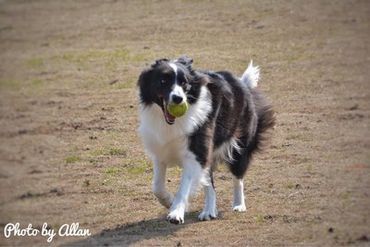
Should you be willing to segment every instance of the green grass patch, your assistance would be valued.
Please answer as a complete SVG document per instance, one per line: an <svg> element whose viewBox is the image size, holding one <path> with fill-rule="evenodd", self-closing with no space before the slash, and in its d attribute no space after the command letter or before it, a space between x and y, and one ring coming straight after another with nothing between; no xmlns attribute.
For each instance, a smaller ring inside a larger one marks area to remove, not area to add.
<svg viewBox="0 0 370 247"><path fill-rule="evenodd" d="M290 182L286 184L286 186L288 189L292 189L296 186L291 182Z"/></svg>
<svg viewBox="0 0 370 247"><path fill-rule="evenodd" d="M94 157L98 156L102 156L105 155L105 150L103 149L97 149L92 151L91 150L90 155Z"/></svg>
<svg viewBox="0 0 370 247"><path fill-rule="evenodd" d="M126 169L127 174L134 175L139 175L143 174L149 169L150 165L148 161L143 159L144 160L140 160L129 162L133 165L128 166L127 171Z"/></svg>
<svg viewBox="0 0 370 247"><path fill-rule="evenodd" d="M104 172L106 173L104 174L115 175L119 174L122 170L121 168L117 167L109 167L107 168L106 168Z"/></svg>
<svg viewBox="0 0 370 247"><path fill-rule="evenodd" d="M16 90L20 88L21 86L21 82L17 80L9 79L0 79L0 89Z"/></svg>
<svg viewBox="0 0 370 247"><path fill-rule="evenodd" d="M71 66L75 69L86 71L96 71L97 66L101 70L109 72L121 72L124 68L133 64L141 63L148 60L146 53L135 54L124 48L118 48L116 49L98 49L82 50L71 52L67 52L51 57L50 61L55 66L65 69L65 66ZM88 88L92 87L97 82L106 81L105 86L112 87L107 82L111 79L107 77L109 73L99 73L86 80L93 80L94 83L89 83L84 85ZM129 73L125 75L125 78L130 83L118 83L114 87L125 88L132 88L135 83L130 81L135 81L137 75L130 77Z"/></svg>
<svg viewBox="0 0 370 247"><path fill-rule="evenodd" d="M137 62L144 61L147 57L143 54L132 54L126 49L115 49L113 50L89 50L81 52L69 52L53 57L53 59L64 62L72 63L78 65L82 66L86 65L90 63L99 62L99 61L104 62L107 69L115 69L119 63L126 62Z"/></svg>
<svg viewBox="0 0 370 247"><path fill-rule="evenodd" d="M308 164L306 168L308 170L306 171L310 173L313 172L313 168L312 164Z"/></svg>
<svg viewBox="0 0 370 247"><path fill-rule="evenodd" d="M31 80L31 86L35 87L42 86L43 82L42 80L38 79L35 79Z"/></svg>
<svg viewBox="0 0 370 247"><path fill-rule="evenodd" d="M65 162L68 164L75 163L81 161L81 158L79 156L73 155L71 156L69 156L65 158Z"/></svg>
<svg viewBox="0 0 370 247"><path fill-rule="evenodd" d="M260 223L258 224L264 223L264 216L260 214L257 214L255 217L255 218L256 223Z"/></svg>
<svg viewBox="0 0 370 247"><path fill-rule="evenodd" d="M350 199L351 195L351 193L347 191L343 192L341 192L339 196L340 196L341 199L346 200Z"/></svg>
<svg viewBox="0 0 370 247"><path fill-rule="evenodd" d="M127 152L124 149L116 147L104 147L99 149L98 149L91 152L90 153L91 156L121 156L125 157L127 156Z"/></svg>
<svg viewBox="0 0 370 247"><path fill-rule="evenodd" d="M28 60L27 59L26 63L28 67L34 69L38 69L44 66L44 62L42 58L33 58Z"/></svg>
<svg viewBox="0 0 370 247"><path fill-rule="evenodd" d="M137 81L131 80L133 81L128 81L121 83L116 83L118 84L114 87L117 89L126 89L133 88L135 86L136 82Z"/></svg>
<svg viewBox="0 0 370 247"><path fill-rule="evenodd" d="M118 50L109 51L105 50L90 50L83 52L69 52L62 55L56 58L72 63L79 64L95 61L97 60L108 59L115 60L113 59L122 60L127 60L129 57L129 52L124 49L120 49Z"/></svg>
<svg viewBox="0 0 370 247"><path fill-rule="evenodd" d="M127 155L126 151L120 148L113 147L109 149L108 152L109 156L110 155L126 156Z"/></svg>
<svg viewBox="0 0 370 247"><path fill-rule="evenodd" d="M134 175L139 175L145 173L146 169L146 167L142 166L133 166L135 167L131 167L127 170L129 174Z"/></svg>
<svg viewBox="0 0 370 247"><path fill-rule="evenodd" d="M26 90L29 92L34 92L31 90L41 90L44 85L44 81L40 79L36 78L34 79L27 80L19 81L21 80L7 79L0 79L0 89L5 90L19 90L21 89Z"/></svg>
<svg viewBox="0 0 370 247"><path fill-rule="evenodd" d="M287 136L287 140L295 140L306 141L304 142L310 141L312 140L312 136L309 135L311 134L305 133L292 133Z"/></svg>

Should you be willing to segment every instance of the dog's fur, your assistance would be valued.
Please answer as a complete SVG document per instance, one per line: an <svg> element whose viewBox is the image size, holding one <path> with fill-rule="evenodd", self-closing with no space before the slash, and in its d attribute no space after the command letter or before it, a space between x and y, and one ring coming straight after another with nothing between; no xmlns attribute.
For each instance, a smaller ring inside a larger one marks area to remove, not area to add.
<svg viewBox="0 0 370 247"><path fill-rule="evenodd" d="M225 71L216 72L196 70L192 68L192 59L184 56L175 60L161 59L157 61L141 73L138 82L140 101L140 124L139 131L147 152L153 161L154 165L153 190L161 204L170 209L167 219L172 223L183 223L189 195L196 189L200 182L203 186L205 193L205 207L199 216L199 220L209 220L217 217L216 198L212 174L215 165L220 162L226 162L234 178L234 192L233 211L246 211L243 187L243 178L253 154L261 148L262 143L265 138L264 133L274 125L275 120L273 111L257 87L259 76L259 68L253 66L252 61L240 79ZM180 186L175 198L165 189L165 180L166 168L174 164L182 165L183 171ZM184 116L177 118L173 117L166 109L168 103L181 103L185 101L189 102L189 108Z"/></svg>

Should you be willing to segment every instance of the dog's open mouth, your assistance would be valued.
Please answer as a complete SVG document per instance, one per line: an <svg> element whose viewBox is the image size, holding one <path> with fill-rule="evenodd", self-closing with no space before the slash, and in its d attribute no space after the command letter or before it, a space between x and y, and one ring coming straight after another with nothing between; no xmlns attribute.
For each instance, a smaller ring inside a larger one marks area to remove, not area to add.
<svg viewBox="0 0 370 247"><path fill-rule="evenodd" d="M169 113L167 109L167 105L166 101L162 98L162 108L166 122L170 125L174 124L176 117L175 117Z"/></svg>

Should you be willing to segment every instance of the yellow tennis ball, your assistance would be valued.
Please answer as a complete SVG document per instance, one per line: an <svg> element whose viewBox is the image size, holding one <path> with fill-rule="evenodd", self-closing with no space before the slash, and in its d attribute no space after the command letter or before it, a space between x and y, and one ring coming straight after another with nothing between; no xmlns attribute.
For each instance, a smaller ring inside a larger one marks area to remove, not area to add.
<svg viewBox="0 0 370 247"><path fill-rule="evenodd" d="M184 102L180 104L169 104L167 105L167 109L170 114L175 117L180 117L184 115L187 112L188 108L188 103L186 102Z"/></svg>

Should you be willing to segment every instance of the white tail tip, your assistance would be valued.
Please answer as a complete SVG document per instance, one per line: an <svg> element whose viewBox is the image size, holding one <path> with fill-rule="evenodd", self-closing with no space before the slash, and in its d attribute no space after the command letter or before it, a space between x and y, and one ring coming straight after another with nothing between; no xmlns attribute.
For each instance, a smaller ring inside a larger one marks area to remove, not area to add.
<svg viewBox="0 0 370 247"><path fill-rule="evenodd" d="M258 86L258 81L260 77L260 68L257 66L253 66L253 60L251 60L247 68L243 74L241 78L241 81L245 83L249 88L254 88Z"/></svg>

